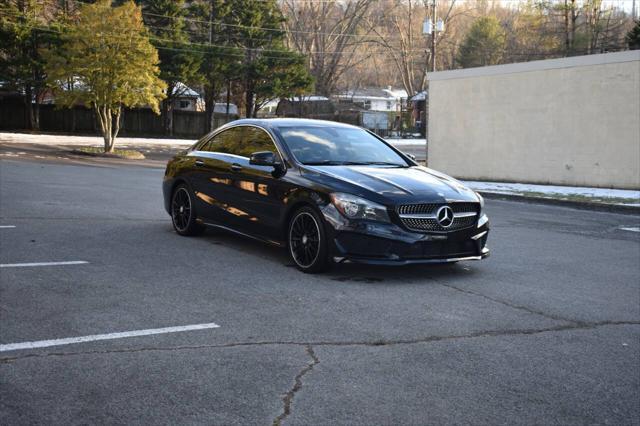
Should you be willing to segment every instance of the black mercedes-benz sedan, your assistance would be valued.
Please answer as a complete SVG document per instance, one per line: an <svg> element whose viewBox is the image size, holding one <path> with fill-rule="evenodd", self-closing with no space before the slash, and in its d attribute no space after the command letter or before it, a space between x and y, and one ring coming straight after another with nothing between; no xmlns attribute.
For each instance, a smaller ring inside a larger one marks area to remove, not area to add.
<svg viewBox="0 0 640 426"><path fill-rule="evenodd" d="M168 162L163 183L165 208L171 216L176 232L181 235L197 235L207 227L220 228L287 248L295 265L304 272L319 272L335 262L352 262L376 264L394 264L450 262L484 259L490 253L486 245L489 227L482 197L453 178L419 165L412 159L377 136L359 127L333 122L303 119L244 119L229 123L208 134L188 149L179 153Z"/></svg>

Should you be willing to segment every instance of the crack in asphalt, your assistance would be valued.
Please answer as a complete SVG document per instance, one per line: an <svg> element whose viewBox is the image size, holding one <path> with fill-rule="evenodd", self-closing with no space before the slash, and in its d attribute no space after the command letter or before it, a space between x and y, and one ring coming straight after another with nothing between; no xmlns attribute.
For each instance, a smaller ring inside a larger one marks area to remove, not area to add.
<svg viewBox="0 0 640 426"><path fill-rule="evenodd" d="M522 305L517 305L510 302L492 297L475 291L464 289L448 284L443 283L436 279L431 278L436 284L464 293L480 297L503 305L515 309L524 311L528 313L538 315L552 320L572 323L578 325L587 325L591 323L567 318L551 314Z"/></svg>
<svg viewBox="0 0 640 426"><path fill-rule="evenodd" d="M305 350L307 354L311 358L311 362L300 371L294 378L294 386L282 397L283 405L283 412L275 418L273 422L273 426L280 426L282 421L291 414L291 407L295 394L302 388L302 377L309 372L320 362L318 357L315 354L311 345L306 345Z"/></svg>
<svg viewBox="0 0 640 426"><path fill-rule="evenodd" d="M80 355L91 355L146 352L151 351L174 351L241 347L260 346L299 346L310 347L325 346L329 347L358 346L370 347L418 344L443 341L469 339L489 337L516 336L532 335L545 333L578 330L587 330L605 326L626 325L640 325L640 321L602 321L600 322L588 322L561 325L537 329L522 329L488 330L465 334L455 335L428 336L420 338L410 339L358 341L274 341L235 342L219 344L171 346L167 347L149 347L68 352L30 353L26 355L0 358L0 364L7 364L17 360L33 358L62 357Z"/></svg>

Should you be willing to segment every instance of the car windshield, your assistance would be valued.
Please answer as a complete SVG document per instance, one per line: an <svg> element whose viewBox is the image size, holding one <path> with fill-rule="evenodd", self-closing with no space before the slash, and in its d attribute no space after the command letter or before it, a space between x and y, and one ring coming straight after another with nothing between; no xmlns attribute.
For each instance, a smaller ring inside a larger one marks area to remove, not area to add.
<svg viewBox="0 0 640 426"><path fill-rule="evenodd" d="M304 126L302 127L281 127L280 132L287 146L298 161L306 165L383 165L404 167L408 166L407 162L393 150L378 139L362 129L344 127Z"/></svg>

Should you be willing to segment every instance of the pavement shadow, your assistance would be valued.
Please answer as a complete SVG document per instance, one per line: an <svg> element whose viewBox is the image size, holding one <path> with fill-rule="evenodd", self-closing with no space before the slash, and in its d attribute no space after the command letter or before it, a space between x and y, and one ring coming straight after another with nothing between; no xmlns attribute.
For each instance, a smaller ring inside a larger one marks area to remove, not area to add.
<svg viewBox="0 0 640 426"><path fill-rule="evenodd" d="M336 265L326 274L333 280L339 282L352 282L372 284L385 283L392 283L396 284L422 282L423 284L425 279L429 280L465 278L478 272L476 269L468 266L464 263L460 264L449 264L435 264L395 265L384 266L380 265L342 264Z"/></svg>
<svg viewBox="0 0 640 426"><path fill-rule="evenodd" d="M455 278L463 278L477 273L476 268L471 267L467 262L462 263L397 265L334 264L329 271L313 276L325 278L336 282L376 284L381 283L403 283L422 282L426 279ZM220 245L290 268L296 268L285 248L274 247L264 243L223 230L213 229L208 229L202 238L210 244L215 245Z"/></svg>

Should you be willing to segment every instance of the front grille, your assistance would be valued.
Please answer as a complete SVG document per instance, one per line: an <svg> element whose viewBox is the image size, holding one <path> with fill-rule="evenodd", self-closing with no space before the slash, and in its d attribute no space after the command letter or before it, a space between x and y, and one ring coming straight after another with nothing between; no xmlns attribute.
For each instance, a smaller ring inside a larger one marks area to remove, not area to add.
<svg viewBox="0 0 640 426"><path fill-rule="evenodd" d="M431 218L420 218L400 217L403 215L422 215L426 216L431 215L435 216L439 208L446 204L411 204L398 206L396 210L404 226L414 231L427 232L447 232L461 230L472 226L478 221L479 203L459 202L457 203L451 203L447 204L452 210L454 214L465 213L476 213L476 215L467 217L455 217L452 224L449 227L445 228L440 225L435 217Z"/></svg>

